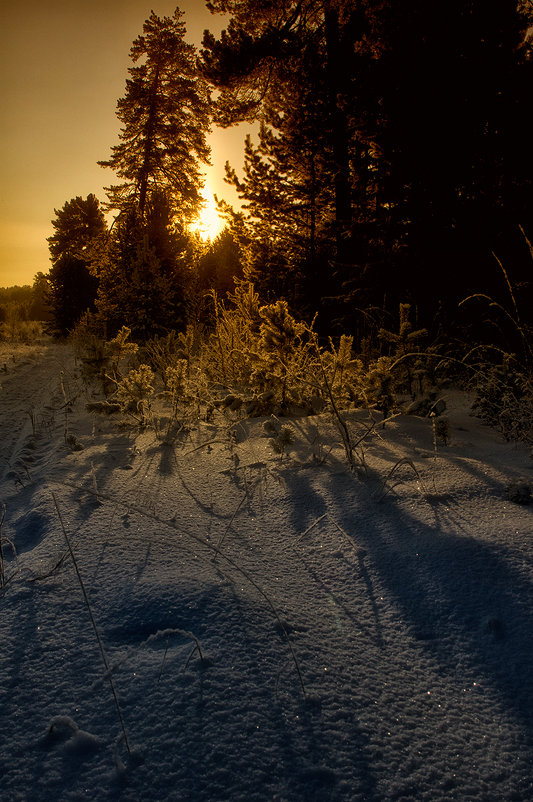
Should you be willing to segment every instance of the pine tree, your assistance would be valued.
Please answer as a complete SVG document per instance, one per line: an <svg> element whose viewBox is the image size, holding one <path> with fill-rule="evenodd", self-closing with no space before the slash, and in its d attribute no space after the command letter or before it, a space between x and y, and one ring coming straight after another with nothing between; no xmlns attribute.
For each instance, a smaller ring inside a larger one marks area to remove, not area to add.
<svg viewBox="0 0 533 802"><path fill-rule="evenodd" d="M324 294L322 284L327 270L329 295L334 293L331 270L354 260L354 227L376 216L376 191L369 177L375 152L367 119L354 120L355 77L361 75L373 55L365 39L364 2L314 0L259 3L255 0L211 3L212 10L232 13L229 26L218 42L209 32L204 36L203 65L206 76L219 91L214 118L223 126L244 119L261 119L258 147L246 143L244 178L240 180L234 170L228 170L228 179L246 202L249 224L243 231L251 246L252 278L263 291L265 283L271 296L287 295L300 312L315 312ZM358 181L354 171L359 162L365 180ZM368 242L368 225L359 240Z"/></svg>
<svg viewBox="0 0 533 802"><path fill-rule="evenodd" d="M94 250L106 236L107 232L106 222L98 200L94 195L90 193L85 200L79 196L65 203L61 210L55 210L56 219L51 222L56 232L48 239L52 265L48 275L49 291L48 300L51 308L53 332L64 336L69 333L86 310L94 308L98 285L98 280L92 269Z"/></svg>
<svg viewBox="0 0 533 802"><path fill-rule="evenodd" d="M50 289L48 277L40 270L34 277L32 288L32 297L30 309L30 319L42 321L51 321L51 309L49 301L49 297Z"/></svg>
<svg viewBox="0 0 533 802"><path fill-rule="evenodd" d="M242 267L240 250L229 229L225 228L207 247L206 251L199 256L197 272L198 276L197 292L203 295L209 290L214 290L222 299L235 290L235 279L242 279Z"/></svg>
<svg viewBox="0 0 533 802"><path fill-rule="evenodd" d="M185 321L185 289L190 261L190 236L173 220L170 205L164 193L152 193L143 220L134 209L119 217L106 253L99 266L99 288L97 306L99 318L106 324L108 337L114 334L123 326L130 326L135 340L141 342L172 329L183 328Z"/></svg>
<svg viewBox="0 0 533 802"><path fill-rule="evenodd" d="M209 161L209 151L206 141L206 134L209 124L209 98L205 83L198 73L194 47L184 41L185 27L181 21L182 13L177 8L173 16L160 18L153 12L144 25L142 34L133 43L129 56L136 65L129 69L130 77L127 81L125 95L117 102L117 115L122 125L119 144L112 147L112 155L108 160L99 162L101 166L112 168L124 183L107 188L110 208L123 211L135 208L144 217L151 194L156 191L165 191L175 214L184 222L194 217L202 201L200 191L202 184L200 165Z"/></svg>
<svg viewBox="0 0 533 802"><path fill-rule="evenodd" d="M61 257L68 256L88 260L90 251L97 240L107 230L106 222L98 200L94 194L89 194L86 199L78 196L66 202L62 208L53 210L56 216L51 222L55 233L47 239L52 263Z"/></svg>
<svg viewBox="0 0 533 802"><path fill-rule="evenodd" d="M253 244L255 228L259 232L257 262L269 265L274 276L287 269L273 248L283 227L286 240L278 252L286 257L297 244L299 223L291 230L290 186L304 211L306 197L309 211L309 243L319 243L320 219L331 222L334 246L325 238L326 254L315 275L329 295L338 295L337 314L345 326L357 324L356 305L366 321L372 308L393 311L404 298L417 305L422 323L430 323L439 307L444 317L435 322L447 325L459 299L473 291L490 288L487 276L497 276L491 249L524 266L517 278L527 280L528 259L518 228L533 212L532 118L529 112L533 62L529 32L533 23L530 3L509 0L490 6L483 0L451 0L444 9L422 0L409 2L409 13L394 0L230 0L212 0L212 10L231 14L229 26L218 40L209 33L204 37L203 66L206 76L219 91L215 118L222 126L256 118L266 124L279 144L263 129L258 146L245 152L251 172L241 179L243 199L250 204L250 218L243 234ZM438 296L428 278L428 270L439 276ZM303 162L307 156L307 180L300 184ZM273 220L273 233L267 235L264 225ZM240 227L248 221L234 218Z"/></svg>
<svg viewBox="0 0 533 802"><path fill-rule="evenodd" d="M354 81L360 78L369 61L375 56L372 45L367 41L369 30L367 7L377 5L367 0L288 0L265 3L254 0L219 1L208 4L213 11L228 12L232 15L227 29L218 41L208 31L204 36L202 56L205 75L219 91L215 107L215 118L220 125L227 126L241 120L265 119L277 107L284 118L291 117L294 133L298 127L307 138L312 133L328 145L333 164L330 176L334 185L336 219L339 225L348 223L352 217L350 161L354 132L351 128L351 104L354 98Z"/></svg>
<svg viewBox="0 0 533 802"><path fill-rule="evenodd" d="M130 325L136 338L142 340L184 324L184 301L188 255L191 249L186 229L202 202L202 184L201 163L208 163L209 153L206 138L209 121L209 96L205 81L197 72L195 48L184 41L185 27L181 20L182 14L177 8L173 16L160 18L153 11L143 28L143 34L134 41L130 53L134 66L130 67L125 94L117 103L117 116L122 124L120 144L113 146L110 160L99 163L103 166L113 168L124 183L108 188L109 207L119 212L107 253L100 263L99 315L113 333L122 325Z"/></svg>

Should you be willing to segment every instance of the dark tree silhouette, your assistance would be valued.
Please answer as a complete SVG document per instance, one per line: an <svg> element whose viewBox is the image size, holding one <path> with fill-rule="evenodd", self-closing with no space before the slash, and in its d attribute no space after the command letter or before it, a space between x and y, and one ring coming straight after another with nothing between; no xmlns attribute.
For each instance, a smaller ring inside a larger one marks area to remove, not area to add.
<svg viewBox="0 0 533 802"><path fill-rule="evenodd" d="M54 262L61 257L68 256L77 257L81 259L88 259L88 255L94 243L106 229L105 219L98 200L94 194L89 194L85 199L79 196L67 201L60 210L54 209L56 217L51 221L55 233L47 239L49 246L51 261Z"/></svg>
<svg viewBox="0 0 533 802"><path fill-rule="evenodd" d="M150 196L155 191L166 193L174 213L182 220L188 220L195 216L202 201L200 191L202 185L200 163L207 163L209 158L206 134L209 123L209 98L205 83L196 70L195 48L184 41L185 27L181 21L182 13L177 9L172 17L159 17L153 12L143 27L143 33L133 43L129 56L136 65L130 68L124 96L117 102L117 116L122 124L119 144L112 147L112 155L108 160L99 162L101 166L112 168L124 182L108 188L109 206L114 209L125 211L135 208L142 218L145 214Z"/></svg>
<svg viewBox="0 0 533 802"><path fill-rule="evenodd" d="M48 277L40 270L35 276L32 287L32 293L29 314L30 319L42 321L50 321L52 318L50 303L49 299L50 289Z"/></svg>
<svg viewBox="0 0 533 802"><path fill-rule="evenodd" d="M192 260L190 236L174 222L169 202L165 193L152 192L143 218L133 209L121 215L117 221L106 251L100 263L98 273L100 282L97 303L98 315L105 324L108 336L113 336L123 324L130 327L135 338L141 342L167 330L181 328L184 324L184 298L188 267Z"/></svg>
<svg viewBox="0 0 533 802"><path fill-rule="evenodd" d="M322 172L323 183L330 182L332 189L339 248L352 218L350 160L350 135L347 111L351 78L357 58L353 54L355 37L361 16L354 3L308 0L262 3L252 0L231 2L213 2L208 5L214 10L232 13L228 28L217 41L208 31L204 36L202 58L205 75L219 91L215 113L216 122L224 126L243 120L262 119L271 127L283 130L282 137L287 139L286 149L292 148L293 160L307 156L307 196L314 199L318 153L326 155L328 170Z"/></svg>
<svg viewBox="0 0 533 802"><path fill-rule="evenodd" d="M450 0L443 15L424 0L412 0L408 14L393 2L383 3L379 16L372 20L373 36L381 49L370 76L385 113L377 119L376 140L388 171L382 171L383 192L407 233L405 257L395 277L391 274L398 295L405 275L414 297L433 312L434 282L428 280L431 273L438 276L439 291L454 302L473 290L497 291L498 267L490 252L495 249L511 266L521 245L518 224L528 225L533 211L532 181L533 169L531 146L533 127L529 111L533 61L528 56L526 32L533 19L523 4L510 0L491 5L479 0Z"/></svg>
<svg viewBox="0 0 533 802"><path fill-rule="evenodd" d="M79 196L65 203L61 210L55 210L56 217L52 222L55 232L48 240L51 257L52 266L48 274L49 291L48 300L51 308L53 332L62 336L67 335L87 309L93 309L99 282L91 268L95 247L106 236L107 226L97 198L91 193L85 200Z"/></svg>
<svg viewBox="0 0 533 802"><path fill-rule="evenodd" d="M192 244L186 233L188 223L195 217L202 202L202 184L201 163L208 163L209 151L206 140L209 123L209 94L205 80L197 70L195 48L184 41L185 27L181 20L182 12L177 8L173 16L160 18L153 12L143 27L143 34L134 40L130 53L135 66L130 68L125 94L117 103L117 115L121 123L120 144L113 146L111 158L98 164L113 168L124 183L108 188L109 207L119 212L107 250L99 265L98 313L111 334L122 325L128 325L137 339L144 340L169 328L176 328L184 325L184 296Z"/></svg>
<svg viewBox="0 0 533 802"><path fill-rule="evenodd" d="M358 306L367 320L370 307L396 311L399 301L411 301L430 324L438 308L452 312L465 292L489 289L489 273L498 280L492 249L513 260L525 252L518 225L527 227L533 210L530 93L533 63L526 35L533 22L530 4L509 0L490 6L483 0L451 0L443 10L424 0L412 0L406 7L390 0L220 0L209 7L231 15L227 30L217 39L207 32L202 55L204 74L217 89L216 120L223 125L256 118L265 123L257 147L247 146L244 178L227 173L249 206L250 225L257 228L264 266L273 274L286 268L286 262L268 261L282 229L295 248L298 224L291 228L295 196L301 213L306 209L310 250L325 244L326 252L306 290L318 281L321 294L336 295L339 302L335 313L345 325L355 326ZM334 245L325 236L329 219ZM273 228L267 236L264 223L273 220Z"/></svg>
<svg viewBox="0 0 533 802"><path fill-rule="evenodd" d="M199 257L197 272L198 276L198 291L205 295L208 290L215 290L221 298L235 291L235 279L241 279L243 275L240 250L229 229L225 228L209 245L205 253Z"/></svg>

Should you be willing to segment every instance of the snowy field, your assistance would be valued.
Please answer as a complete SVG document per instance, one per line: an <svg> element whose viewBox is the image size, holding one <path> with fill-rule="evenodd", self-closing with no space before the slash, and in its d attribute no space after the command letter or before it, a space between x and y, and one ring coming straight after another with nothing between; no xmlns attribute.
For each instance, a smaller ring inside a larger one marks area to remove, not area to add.
<svg viewBox="0 0 533 802"><path fill-rule="evenodd" d="M435 448L429 419L400 416L363 441L367 477L348 471L340 436L329 415L289 420L295 440L283 457L273 451L262 419L221 418L166 437L86 413L89 394L67 345L4 346L0 356L0 502L6 506L1 533L5 584L0 599L0 799L4 802L48 802L53 799L138 802L384 802L390 800L493 802L533 800L533 506L514 503L509 485L533 482L533 463L528 446L509 443L470 414L470 399L457 391L444 391L451 428L449 445ZM364 414L352 412L347 416L354 435L362 431Z"/></svg>

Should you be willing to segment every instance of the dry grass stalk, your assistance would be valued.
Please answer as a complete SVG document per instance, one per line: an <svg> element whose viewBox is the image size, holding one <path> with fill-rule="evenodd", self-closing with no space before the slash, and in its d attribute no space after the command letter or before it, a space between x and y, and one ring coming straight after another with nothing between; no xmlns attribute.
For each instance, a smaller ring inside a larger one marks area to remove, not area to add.
<svg viewBox="0 0 533 802"><path fill-rule="evenodd" d="M10 547L15 558L16 558L16 551L14 545L10 539L2 535L2 529L5 518L6 510L6 504L2 502L0 516L0 591L4 596L6 587L12 576L6 579L4 561L4 543Z"/></svg>
<svg viewBox="0 0 533 802"><path fill-rule="evenodd" d="M425 496L429 495L428 494L419 472L411 459L407 457L404 457L397 461L391 469L382 484L381 494L376 494L374 498L378 501L382 501L393 488L389 483L391 479L399 467L406 465L412 469Z"/></svg>
<svg viewBox="0 0 533 802"><path fill-rule="evenodd" d="M97 628L96 623L84 583L65 527L55 494L52 492L52 496L60 524L62 530L69 554L71 558L88 612L91 623L99 648L103 663L107 673L116 709L128 754L132 754L130 748L124 721L119 703L117 693L112 678L107 658L101 638Z"/></svg>
<svg viewBox="0 0 533 802"><path fill-rule="evenodd" d="M230 567L243 577L256 591L263 599L274 616L281 632L284 637L293 661L303 695L307 698L307 693L299 663L290 637L278 611L270 597L248 571L240 566L235 560L221 550L218 546L191 532L182 532L186 537L214 553L215 557L219 557ZM140 515L159 524L181 532L173 521L166 520L154 512L150 512L143 508L118 500L99 492L98 497L101 502L106 501L123 506L129 511ZM74 483L64 482L65 485L78 489L83 489Z"/></svg>

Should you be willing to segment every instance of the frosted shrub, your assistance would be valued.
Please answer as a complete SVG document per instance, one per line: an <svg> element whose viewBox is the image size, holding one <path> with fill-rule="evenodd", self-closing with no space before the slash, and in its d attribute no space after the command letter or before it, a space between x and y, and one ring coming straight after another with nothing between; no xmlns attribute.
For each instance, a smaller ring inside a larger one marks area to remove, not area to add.
<svg viewBox="0 0 533 802"><path fill-rule="evenodd" d="M176 412L179 401L186 400L187 390L186 386L188 366L186 360L179 359L174 366L171 366L166 369L166 384L174 413Z"/></svg>
<svg viewBox="0 0 533 802"><path fill-rule="evenodd" d="M228 307L219 301L215 292L211 295L214 304L215 330L202 352L202 364L207 375L213 382L223 382L226 387L238 389L245 392L249 391L251 375L253 370L250 357L257 339L260 321L259 310L259 297L252 284L239 284L230 299L233 308Z"/></svg>
<svg viewBox="0 0 533 802"><path fill-rule="evenodd" d="M198 335L194 327L189 324L185 332L170 331L164 336L157 336L146 343L144 350L147 361L161 377L164 387L168 388L169 374L169 368L175 368L178 362L185 361L188 371L192 363L197 344Z"/></svg>
<svg viewBox="0 0 533 802"><path fill-rule="evenodd" d="M13 318L6 322L0 323L0 341L18 342L30 345L39 341L42 336L42 324L37 321L30 321Z"/></svg>
<svg viewBox="0 0 533 802"><path fill-rule="evenodd" d="M517 369L513 359L508 354L502 365L493 367L486 372L484 378L478 381L476 389L476 398L473 405L473 411L484 421L500 430L506 439L510 441L517 440L533 443L533 380L527 372Z"/></svg>
<svg viewBox="0 0 533 802"><path fill-rule="evenodd" d="M309 346L305 339L307 329L305 325L296 321L290 314L286 302L281 300L273 304L262 307L259 312L262 320L260 327L257 349L250 354L254 367L252 378L254 388L264 392L268 387L275 395L275 400L279 403L282 410L286 409L288 402L301 403L302 376L305 372L310 356Z"/></svg>
<svg viewBox="0 0 533 802"><path fill-rule="evenodd" d="M215 306L215 331L202 351L202 364L205 374L215 387L218 382L227 395L214 403L220 408L232 411L240 410L249 415L283 414L320 411L327 406L338 409L354 404L376 406L388 410L392 405L392 378L388 369L391 361L384 358L373 366L369 377L365 373L362 361L353 355L353 336L343 334L336 346L330 337L327 349L321 346L313 326L294 319L285 300L262 306L252 285L242 283L231 298L232 308L228 308L213 295Z"/></svg>
<svg viewBox="0 0 533 802"><path fill-rule="evenodd" d="M177 419L181 406L183 413L188 412L200 417L202 405L208 404L210 394L206 377L198 365L189 365L186 359L177 359L175 365L167 368L167 388L164 394L170 401L173 419Z"/></svg>
<svg viewBox="0 0 533 802"><path fill-rule="evenodd" d="M141 364L138 368L130 371L126 377L122 378L118 384L115 396L116 400L121 406L123 410L132 414L137 418L142 425L146 424L147 416L151 411L151 404L150 399L154 392L154 388L153 384L155 377L152 369L147 364Z"/></svg>
<svg viewBox="0 0 533 802"><path fill-rule="evenodd" d="M139 345L128 341L131 331L128 327L123 326L114 339L106 341L101 334L100 330L94 319L90 314L86 314L72 333L71 338L76 355L81 360L85 377L88 380L97 379L101 384L104 394L108 395L115 390L118 382L123 377L121 361L137 353Z"/></svg>
<svg viewBox="0 0 533 802"><path fill-rule="evenodd" d="M394 407L395 401L395 395L393 389L393 375L391 369L392 359L389 357L380 357L376 362L369 366L369 368L360 387L366 408L375 408L382 412L384 418L388 417Z"/></svg>
<svg viewBox="0 0 533 802"><path fill-rule="evenodd" d="M352 402L362 402L361 394L359 390L364 372L362 361L353 356L353 336L342 334L337 349L331 337L329 340L329 350L323 353L322 360L326 378L331 388L331 392L341 406L346 406Z"/></svg>
<svg viewBox="0 0 533 802"><path fill-rule="evenodd" d="M164 336L157 336L147 342L144 348L144 355L147 361L160 376L166 388L168 385L168 368L174 366L178 358L179 346L177 334L173 329Z"/></svg>
<svg viewBox="0 0 533 802"><path fill-rule="evenodd" d="M306 348L301 339L306 327L291 316L285 301L260 307L259 298L252 284L240 283L230 300L232 307L228 307L217 300L216 293L212 295L215 306L215 330L202 351L202 366L207 377L216 386L230 393L217 402L217 406L230 410L244 409L247 414L254 415L266 414L272 410L283 411L289 403L297 403L299 399L300 376Z"/></svg>
<svg viewBox="0 0 533 802"><path fill-rule="evenodd" d="M411 304L399 303L399 325L397 333L381 328L378 335L383 344L388 346L389 352L395 365L394 376L394 385L396 390L406 390L414 398L416 394L421 388L425 370L423 359L419 358L413 363L413 357L420 352L420 342L426 338L428 333L426 329L414 330L410 320Z"/></svg>
<svg viewBox="0 0 533 802"><path fill-rule="evenodd" d="M288 447L294 443L294 432L292 428L288 426L281 426L274 437L269 440L269 444L277 454L279 454L282 459Z"/></svg>
<svg viewBox="0 0 533 802"><path fill-rule="evenodd" d="M287 360L294 350L297 343L305 331L305 325L298 322L290 315L287 302L282 299L273 304L262 307L259 311L262 322L260 326L260 343L265 352L274 353Z"/></svg>
<svg viewBox="0 0 533 802"><path fill-rule="evenodd" d="M138 345L132 342L127 342L131 333L131 329L125 326L123 326L115 337L105 344L105 354L110 364L111 377L115 379L121 377L120 362L125 358L136 354L138 350Z"/></svg>

